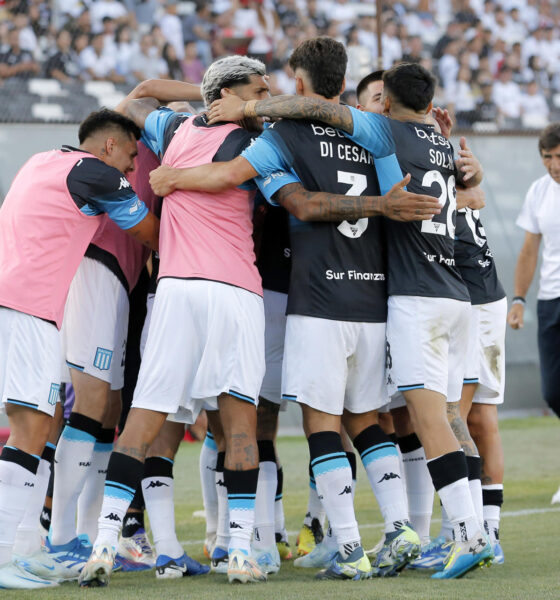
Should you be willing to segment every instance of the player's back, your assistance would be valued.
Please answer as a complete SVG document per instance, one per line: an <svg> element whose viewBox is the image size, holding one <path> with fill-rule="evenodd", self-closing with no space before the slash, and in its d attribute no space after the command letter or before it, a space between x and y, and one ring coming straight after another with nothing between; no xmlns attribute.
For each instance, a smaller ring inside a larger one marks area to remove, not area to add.
<svg viewBox="0 0 560 600"><path fill-rule="evenodd" d="M371 322L383 322L386 318L386 272L384 239L381 218L364 218L354 222L302 222L291 216L290 223L290 235L292 250L292 269L287 314L309 315L340 320ZM362 195L379 196L379 190L372 155L335 129L319 122L283 120L268 128L264 135L270 137L307 190L355 196ZM266 179L262 187L266 190Z"/></svg>
<svg viewBox="0 0 560 600"><path fill-rule="evenodd" d="M436 132L433 126L415 122L405 122L387 119L396 148L396 155L403 175L411 173L411 180L407 187L410 192L429 195L438 198L442 212L429 220L408 222L387 221L389 276L389 295L413 295L468 300L468 294L455 263L454 254L454 245L456 214L456 172L453 147L447 139Z"/></svg>
<svg viewBox="0 0 560 600"><path fill-rule="evenodd" d="M160 277L203 278L231 284L262 295L261 281L255 263L252 235L252 192L238 188L219 193L177 190L165 198L162 210L160 238ZM162 164L180 168L194 167L211 162L229 134L240 128L232 123L209 128L200 122L201 117L192 116L179 125L163 155Z"/></svg>

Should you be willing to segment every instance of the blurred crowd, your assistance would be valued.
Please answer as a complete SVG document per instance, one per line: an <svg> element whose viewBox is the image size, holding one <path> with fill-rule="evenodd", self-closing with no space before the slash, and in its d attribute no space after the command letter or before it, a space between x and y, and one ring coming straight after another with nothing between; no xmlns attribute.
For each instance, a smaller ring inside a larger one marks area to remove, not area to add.
<svg viewBox="0 0 560 600"><path fill-rule="evenodd" d="M199 83L210 61L230 53L245 53L263 60L269 69L272 94L294 92L287 61L292 50L303 40L324 34L345 42L349 55L346 102L355 101L352 91L362 77L380 66L386 68L399 61L416 61L431 69L439 76L438 104L449 108L461 127L487 123L506 128L530 127L539 129L549 122L551 110L560 111L560 3L554 0L384 0L382 18L382 61L379 65L375 3L349 0L215 0L211 1L143 0L0 0L0 79L42 77L68 81L107 80L130 87L146 78L170 78Z"/></svg>

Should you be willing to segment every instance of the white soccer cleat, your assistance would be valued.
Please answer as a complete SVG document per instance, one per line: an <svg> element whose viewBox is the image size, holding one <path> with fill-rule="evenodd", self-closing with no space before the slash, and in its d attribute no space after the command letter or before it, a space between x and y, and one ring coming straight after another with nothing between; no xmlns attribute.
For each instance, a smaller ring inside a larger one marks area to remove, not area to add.
<svg viewBox="0 0 560 600"><path fill-rule="evenodd" d="M268 574L276 574L280 569L281 559L276 543L274 546L263 550L252 549L253 558L255 559L261 570Z"/></svg>
<svg viewBox="0 0 560 600"><path fill-rule="evenodd" d="M229 583L237 582L241 583L260 582L267 582L267 575L261 569L254 559L252 558L242 550L235 550L229 554L229 561L227 573Z"/></svg>
<svg viewBox="0 0 560 600"><path fill-rule="evenodd" d="M38 577L46 580L59 582L76 580L79 574L76 570L68 568L50 554L43 550L39 550L31 556L13 555L13 559L20 567Z"/></svg>
<svg viewBox="0 0 560 600"><path fill-rule="evenodd" d="M27 571L17 564L12 562L0 567L0 589L31 589L50 588L59 586L58 582L43 579Z"/></svg>
<svg viewBox="0 0 560 600"><path fill-rule="evenodd" d="M337 546L333 549L329 549L323 541L315 546L313 550L308 554L299 557L294 560L294 566L300 568L327 568L337 553Z"/></svg>
<svg viewBox="0 0 560 600"><path fill-rule="evenodd" d="M142 527L132 537L121 537L118 545L116 559L117 564L122 567L122 570L126 572L131 571L136 571L149 570L154 568L156 564L156 559L154 551L151 545L147 534Z"/></svg>
<svg viewBox="0 0 560 600"><path fill-rule="evenodd" d="M556 504L560 504L560 486L557 491L553 496L551 502L552 505Z"/></svg>
<svg viewBox="0 0 560 600"><path fill-rule="evenodd" d="M93 548L90 558L84 566L80 574L78 581L81 587L104 587L108 585L110 576L114 566L116 552L116 548L108 544L100 544Z"/></svg>

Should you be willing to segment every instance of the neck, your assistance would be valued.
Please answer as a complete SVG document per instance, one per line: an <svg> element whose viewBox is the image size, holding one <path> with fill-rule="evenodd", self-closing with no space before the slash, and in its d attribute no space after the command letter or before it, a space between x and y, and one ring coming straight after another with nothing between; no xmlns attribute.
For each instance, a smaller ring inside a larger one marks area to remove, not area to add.
<svg viewBox="0 0 560 600"><path fill-rule="evenodd" d="M86 139L81 145L80 143L79 149L89 153L95 156L101 160L103 160L103 156L101 152L102 148L102 144L94 139Z"/></svg>
<svg viewBox="0 0 560 600"><path fill-rule="evenodd" d="M405 108L399 107L400 108L390 111L388 116L392 119L403 122L412 122L425 123L426 117L426 112L420 112Z"/></svg>
<svg viewBox="0 0 560 600"><path fill-rule="evenodd" d="M330 99L320 95L313 92L311 92L305 91L302 95L302 97L319 99L329 103L335 104L339 104L340 102L340 96L336 96Z"/></svg>

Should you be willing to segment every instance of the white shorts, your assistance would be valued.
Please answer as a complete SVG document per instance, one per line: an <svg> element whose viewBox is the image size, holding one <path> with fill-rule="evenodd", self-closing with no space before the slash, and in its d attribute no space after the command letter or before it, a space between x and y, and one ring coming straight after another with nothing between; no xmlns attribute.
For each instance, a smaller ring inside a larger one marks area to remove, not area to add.
<svg viewBox="0 0 560 600"><path fill-rule="evenodd" d="M46 321L12 309L0 307L0 393L3 406L8 403L32 408L53 416L56 404L59 399L60 379L60 335L55 325Z"/></svg>
<svg viewBox="0 0 560 600"><path fill-rule="evenodd" d="M298 315L288 315L282 377L282 396L285 400L296 401L328 414L341 415L344 409L356 414L361 414L380 408L388 402L385 384L385 366L386 350L385 323L363 323L331 320Z"/></svg>
<svg viewBox="0 0 560 600"><path fill-rule="evenodd" d="M459 402L461 395L465 363L465 352L468 342L470 303L451 299L410 296L390 296L388 304L387 338L389 347L388 370L387 380L390 395L405 391L424 388L438 392L446 397L448 402Z"/></svg>
<svg viewBox="0 0 560 600"><path fill-rule="evenodd" d="M265 354L266 370L259 396L271 402L282 406L282 410L286 410L286 401L282 401L281 390L282 368L286 327L286 316L287 294L271 291L265 289L263 295L265 318Z"/></svg>
<svg viewBox="0 0 560 600"><path fill-rule="evenodd" d="M174 415L174 420L193 424L204 405L216 410L218 396L226 393L256 405L265 370L264 349L264 311L262 297L243 289L214 281L164 278L158 284L146 345L132 404L133 408L141 408Z"/></svg>
<svg viewBox="0 0 560 600"><path fill-rule="evenodd" d="M507 298L487 304L472 306L473 312L477 314L478 335L477 342L479 371L478 376L478 386L473 399L473 403L490 404L502 404L504 400L505 374L505 341L507 310Z"/></svg>
<svg viewBox="0 0 560 600"><path fill-rule="evenodd" d="M129 305L127 291L117 277L103 263L84 256L72 281L67 299L61 333L63 357L67 367L63 369L62 381L71 382L69 368L83 372L111 384L111 390L121 390L124 384L124 362L128 327Z"/></svg>

